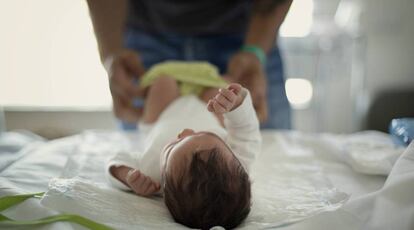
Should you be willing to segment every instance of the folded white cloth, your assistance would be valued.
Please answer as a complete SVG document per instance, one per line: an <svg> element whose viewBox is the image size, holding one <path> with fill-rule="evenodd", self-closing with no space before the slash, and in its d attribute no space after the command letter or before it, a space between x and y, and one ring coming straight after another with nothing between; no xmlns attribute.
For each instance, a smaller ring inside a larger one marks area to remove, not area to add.
<svg viewBox="0 0 414 230"><path fill-rule="evenodd" d="M323 138L318 138L317 142L321 142L321 139L332 145L333 150L332 153L336 155L347 164L352 167L353 170L360 173L374 175L388 175L391 171L396 161L401 155L404 152L405 148L399 146L395 146L389 134L376 131L364 131L348 135L330 135L326 134L321 136Z"/></svg>
<svg viewBox="0 0 414 230"><path fill-rule="evenodd" d="M342 230L356 229L373 230L387 230L391 229L406 230L410 230L414 229L414 143L413 141L397 161L382 188L376 191L364 195L350 201L334 212L326 212L297 224L284 228L284 230L331 229Z"/></svg>

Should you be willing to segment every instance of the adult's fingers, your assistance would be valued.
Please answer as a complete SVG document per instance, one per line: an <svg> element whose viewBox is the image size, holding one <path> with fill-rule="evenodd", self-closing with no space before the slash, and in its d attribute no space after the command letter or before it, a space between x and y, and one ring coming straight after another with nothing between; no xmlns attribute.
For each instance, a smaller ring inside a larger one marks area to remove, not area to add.
<svg viewBox="0 0 414 230"><path fill-rule="evenodd" d="M143 108L136 108L132 105L132 101L128 100L130 99L123 98L120 96L113 96L113 110L116 117L124 121L131 122L137 122L142 115L143 113Z"/></svg>
<svg viewBox="0 0 414 230"><path fill-rule="evenodd" d="M136 52L130 50L126 50L123 55L122 57L122 61L123 61L125 65L131 73L138 77L142 76L145 72L145 69L140 58Z"/></svg>
<svg viewBox="0 0 414 230"><path fill-rule="evenodd" d="M124 97L127 97L131 99L134 97L139 97L143 96L143 89L139 88L137 84L135 83L133 74L127 70L126 66L123 65L122 62L118 61L118 62L113 65L115 65L111 74L110 79L110 86L112 94L116 94L121 95Z"/></svg>
<svg viewBox="0 0 414 230"><path fill-rule="evenodd" d="M143 97L144 95L144 89L139 87L139 86L135 83L140 81L138 80L144 75L145 71L146 71L141 59L138 54L134 51L130 50L126 50L123 55L121 59L128 73L132 74L131 78L135 87L135 92L134 96Z"/></svg>

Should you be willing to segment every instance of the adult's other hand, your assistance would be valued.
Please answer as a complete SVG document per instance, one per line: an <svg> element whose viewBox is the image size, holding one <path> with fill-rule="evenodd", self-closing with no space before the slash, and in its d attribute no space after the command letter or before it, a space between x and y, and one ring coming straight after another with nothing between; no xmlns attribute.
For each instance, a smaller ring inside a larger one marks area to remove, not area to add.
<svg viewBox="0 0 414 230"><path fill-rule="evenodd" d="M110 56L105 60L104 65L108 73L110 90L113 100L113 110L116 117L127 122L137 122L142 115L143 109L134 107L133 102L134 98L142 98L144 95L144 90L138 87L137 83L140 77L144 74L145 70L138 54L131 50L125 49L114 55Z"/></svg>
<svg viewBox="0 0 414 230"><path fill-rule="evenodd" d="M253 100L253 104L257 114L258 118L261 123L266 121L268 116L267 99L266 95L267 89L267 83L265 73L262 65L257 57L253 54L246 52L240 51L231 57L228 63L226 77L232 82L236 82L247 88L250 92Z"/></svg>

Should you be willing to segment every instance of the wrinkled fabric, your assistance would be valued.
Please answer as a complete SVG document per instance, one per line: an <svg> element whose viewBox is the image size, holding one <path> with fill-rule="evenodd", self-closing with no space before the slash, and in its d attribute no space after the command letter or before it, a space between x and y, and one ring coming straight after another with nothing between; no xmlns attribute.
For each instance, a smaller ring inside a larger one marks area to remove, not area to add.
<svg viewBox="0 0 414 230"><path fill-rule="evenodd" d="M295 230L344 229L413 229L413 192L414 146L410 146L398 159L388 176L363 174L354 170L343 157L345 153L344 148L350 139L358 137L361 133L348 135L318 134L307 134L299 132L285 132L263 131L263 149L252 169L253 208L249 216L240 228L249 229L261 229L265 227L277 226L281 229ZM142 150L143 138L140 133L128 133L89 131L83 134L51 141L32 147L26 147L21 151L27 151L25 157L18 159L0 174L0 195L38 192L48 190L48 182L61 184L60 189L51 188L41 205L38 200L30 200L2 214L15 219L32 219L48 216L60 210L66 209L73 213L81 214L96 221L101 220L90 217L96 215L96 210L92 212L82 211L81 207L90 209L90 203L81 201L88 199L93 203L104 194L119 194L107 201L133 199L138 203L123 207L122 211L134 209L135 215L130 214L122 218L140 218L140 211L133 208L147 205L157 209L146 211L143 216L156 216L159 210L164 215L169 215L167 209L161 209L163 204L161 198L147 199L109 188L103 176L104 170L102 163L107 156L108 151L118 151ZM80 227L67 223L57 223L40 227L36 229L76 229ZM161 216L163 223L170 228L182 228L165 216ZM107 216L109 212L115 213L116 203L108 209L101 214ZM145 222L137 225L132 229L148 229ZM346 194L351 195L343 206L340 198L347 198ZM109 206L106 201L102 205ZM85 191L90 192L88 197ZM369 135L374 133L362 133Z"/></svg>
<svg viewBox="0 0 414 230"><path fill-rule="evenodd" d="M207 62L203 62L173 61L165 61L167 62L160 63L153 66L143 75L141 79L140 86L146 87L152 84L157 78L166 76L174 79L178 82L180 94L183 95L200 95L204 89L209 87L214 88L222 88L227 86L226 80L223 80L219 74L217 67Z"/></svg>
<svg viewBox="0 0 414 230"><path fill-rule="evenodd" d="M284 140L276 136L273 140L269 139L266 147L273 146L263 151L251 169L252 191L253 195L251 213L240 227L244 229L255 229L269 227L281 226L297 222L322 212L335 210L342 206L348 199L349 195L334 187L324 174L323 169L316 161L296 162L295 158L289 159L289 152L284 152L282 148L275 148ZM140 225L143 229L156 228L183 229L181 225L174 223L168 211L165 207L162 198L158 196L150 199L110 188L102 179L103 165L105 152L109 152L113 149L107 144L108 150L101 147L98 152L92 148L102 141L98 139L90 139L81 145L77 154L71 157L61 177L51 180L48 191L42 200L42 204L50 208L64 212L75 213L119 229L130 229Z"/></svg>

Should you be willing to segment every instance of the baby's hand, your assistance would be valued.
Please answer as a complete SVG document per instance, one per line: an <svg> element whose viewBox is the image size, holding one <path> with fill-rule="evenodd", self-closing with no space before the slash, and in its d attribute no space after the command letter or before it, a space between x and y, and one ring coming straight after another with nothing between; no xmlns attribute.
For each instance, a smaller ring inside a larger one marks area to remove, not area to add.
<svg viewBox="0 0 414 230"><path fill-rule="evenodd" d="M141 196L150 196L160 190L160 184L155 182L149 177L140 172L139 170L135 169L131 169L128 173L126 177L126 182L131 189L137 194Z"/></svg>
<svg viewBox="0 0 414 230"><path fill-rule="evenodd" d="M235 83L231 83L227 88L223 88L219 89L219 91L216 96L208 101L207 106L208 111L213 112L217 114L221 114L232 111L234 109L238 107L242 102L244 98L242 94L241 93L242 86L239 84Z"/></svg>

